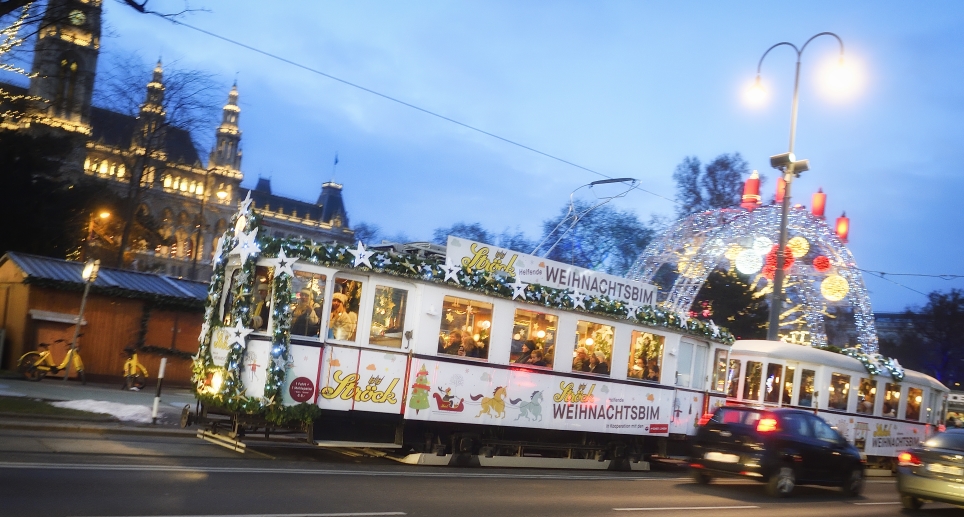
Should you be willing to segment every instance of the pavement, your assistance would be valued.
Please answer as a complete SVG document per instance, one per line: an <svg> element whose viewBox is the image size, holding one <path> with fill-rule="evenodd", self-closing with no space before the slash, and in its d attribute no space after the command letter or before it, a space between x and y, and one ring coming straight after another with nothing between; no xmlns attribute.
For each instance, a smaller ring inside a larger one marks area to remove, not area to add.
<svg viewBox="0 0 964 517"><path fill-rule="evenodd" d="M145 422L145 415L149 419L154 401L156 386L150 385L139 391L122 390L119 384L88 383L84 385L74 380L66 382L57 378L47 378L37 382L27 381L15 372L3 371L0 375L0 396L33 398L49 402L62 402L71 401L84 411L96 411L102 408L110 409L113 415L104 413L87 416L59 416L0 412L0 429L49 430L108 433L123 433L153 435L195 435L196 429L180 429L180 415L184 406L189 405L193 408L196 401L188 388L162 388L156 423Z"/></svg>

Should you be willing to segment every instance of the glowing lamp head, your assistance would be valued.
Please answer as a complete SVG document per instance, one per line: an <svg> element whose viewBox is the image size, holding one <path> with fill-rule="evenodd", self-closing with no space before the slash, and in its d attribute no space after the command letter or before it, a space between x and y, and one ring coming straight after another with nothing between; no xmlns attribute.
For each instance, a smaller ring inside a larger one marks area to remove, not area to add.
<svg viewBox="0 0 964 517"><path fill-rule="evenodd" d="M836 234L840 240L844 243L848 242L850 222L844 211L841 216L837 218L836 225Z"/></svg>
<svg viewBox="0 0 964 517"><path fill-rule="evenodd" d="M100 260L93 260L87 262L82 272L82 277L85 282L93 282L96 280L100 265Z"/></svg>
<svg viewBox="0 0 964 517"><path fill-rule="evenodd" d="M845 60L842 54L837 60L828 60L822 67L818 73L820 88L827 97L838 100L844 100L850 97L860 89L861 85L861 75L852 60Z"/></svg>
<svg viewBox="0 0 964 517"><path fill-rule="evenodd" d="M102 219L107 219L111 217L111 213L107 211L102 211L97 215Z"/></svg>
<svg viewBox="0 0 964 517"><path fill-rule="evenodd" d="M546 333L544 330L540 330L536 333L536 337L540 339L544 339L546 335Z"/></svg>
<svg viewBox="0 0 964 517"><path fill-rule="evenodd" d="M591 346L594 344L594 340L590 337L591 338L586 338L585 343L586 346Z"/></svg>
<svg viewBox="0 0 964 517"><path fill-rule="evenodd" d="M763 104L767 97L767 93L761 82L760 76L758 74L754 82L744 93L744 98L747 103L752 106L759 106Z"/></svg>
<svg viewBox="0 0 964 517"><path fill-rule="evenodd" d="M813 194L812 199L812 215L819 218L823 219L825 210L826 202L826 195L820 188L817 192Z"/></svg>

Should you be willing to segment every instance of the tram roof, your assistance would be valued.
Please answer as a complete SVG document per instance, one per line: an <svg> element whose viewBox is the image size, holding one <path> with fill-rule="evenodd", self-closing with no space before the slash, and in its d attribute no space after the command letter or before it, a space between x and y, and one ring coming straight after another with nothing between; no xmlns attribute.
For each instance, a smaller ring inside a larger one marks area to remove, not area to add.
<svg viewBox="0 0 964 517"><path fill-rule="evenodd" d="M775 358L776 359L792 360L862 372L867 371L858 359L842 354L803 345L792 344L781 341L753 340L737 340L731 350L731 354L741 354ZM948 392L948 388L935 378L917 371L905 369L905 375L904 380Z"/></svg>

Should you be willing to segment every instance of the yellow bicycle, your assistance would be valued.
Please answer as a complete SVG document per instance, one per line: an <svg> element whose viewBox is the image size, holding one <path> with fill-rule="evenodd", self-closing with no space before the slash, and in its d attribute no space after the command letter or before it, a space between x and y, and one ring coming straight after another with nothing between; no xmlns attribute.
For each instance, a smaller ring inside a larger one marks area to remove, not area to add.
<svg viewBox="0 0 964 517"><path fill-rule="evenodd" d="M146 367L139 362L136 350L128 347L125 351L129 355L123 366L124 382L121 389L128 390L141 390L146 384L146 378L149 376Z"/></svg>
<svg viewBox="0 0 964 517"><path fill-rule="evenodd" d="M86 385L86 378L83 363L79 353L79 348L68 349L67 355L59 365L55 364L49 351L50 343L41 343L37 345L40 351L33 351L23 354L18 361L18 371L27 379L33 381L39 381L49 374L56 374L66 369L70 361L73 361L73 366L82 382ZM64 343L64 339L57 339L55 343Z"/></svg>

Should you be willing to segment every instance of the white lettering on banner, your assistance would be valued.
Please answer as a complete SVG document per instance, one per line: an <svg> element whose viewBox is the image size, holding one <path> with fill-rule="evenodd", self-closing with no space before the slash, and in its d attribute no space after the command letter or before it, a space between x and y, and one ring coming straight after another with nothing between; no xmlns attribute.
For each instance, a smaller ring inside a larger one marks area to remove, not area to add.
<svg viewBox="0 0 964 517"><path fill-rule="evenodd" d="M654 305L656 301L656 289L653 285L582 268L465 239L449 236L446 251L446 257L452 264L460 264L466 268L508 274L523 282L552 288L572 290L578 293L593 296L606 296L611 299L639 305Z"/></svg>
<svg viewBox="0 0 964 517"><path fill-rule="evenodd" d="M926 424L895 420L863 415L859 416L845 415L820 411L818 415L825 420L861 452L873 456L895 456L903 449L915 446L929 437L928 432L929 428Z"/></svg>
<svg viewBox="0 0 964 517"><path fill-rule="evenodd" d="M670 415L674 390L656 389L646 386L571 378L528 370L501 370L438 361L415 359L413 363L408 384L409 394L404 417L411 419L511 426L544 429L604 432L664 436L669 435Z"/></svg>

